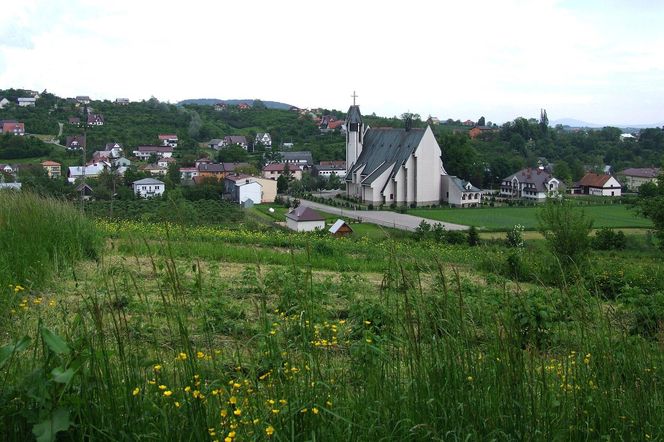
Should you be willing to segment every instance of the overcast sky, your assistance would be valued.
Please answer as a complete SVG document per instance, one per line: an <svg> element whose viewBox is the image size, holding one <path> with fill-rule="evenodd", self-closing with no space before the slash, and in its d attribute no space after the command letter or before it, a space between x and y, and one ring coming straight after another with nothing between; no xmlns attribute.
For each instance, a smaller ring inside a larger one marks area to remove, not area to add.
<svg viewBox="0 0 664 442"><path fill-rule="evenodd" d="M98 2L70 0L21 0L4 9L0 18L0 88L46 89L60 96L90 95L94 100L122 97L138 100L154 97L173 102L188 98L257 98L284 102L301 107L324 107L345 110L351 102L350 94L356 89L362 112L390 116L408 111L448 119L476 119L483 115L487 120L500 123L519 116L539 118L539 108L546 108L551 121L568 117L601 124L660 123L664 120L664 24L664 2L659 0L519 1L512 0L434 1L338 0L331 2L304 0L161 1L125 0Z"/></svg>

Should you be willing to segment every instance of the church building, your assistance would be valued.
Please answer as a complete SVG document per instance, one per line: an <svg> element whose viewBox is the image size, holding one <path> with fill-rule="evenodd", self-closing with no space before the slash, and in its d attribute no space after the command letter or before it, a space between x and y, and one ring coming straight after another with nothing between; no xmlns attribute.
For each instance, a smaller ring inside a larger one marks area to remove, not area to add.
<svg viewBox="0 0 664 442"><path fill-rule="evenodd" d="M353 104L349 109L346 119L346 153L347 169L346 180L348 196L359 198L364 203L376 205L412 205L429 205L440 204L444 199L443 182L448 175L443 166L441 158L441 150L430 127L424 129L411 127L411 122L406 120L404 128L378 128L374 129L364 126L358 105Z"/></svg>

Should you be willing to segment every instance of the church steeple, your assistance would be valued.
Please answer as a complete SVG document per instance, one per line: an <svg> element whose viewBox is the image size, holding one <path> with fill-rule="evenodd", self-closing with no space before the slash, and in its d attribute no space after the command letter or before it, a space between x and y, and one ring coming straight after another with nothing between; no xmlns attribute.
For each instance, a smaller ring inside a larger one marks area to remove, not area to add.
<svg viewBox="0 0 664 442"><path fill-rule="evenodd" d="M354 165L362 150L362 139L364 131L364 127L360 110L356 102L357 95L353 91L353 105L351 105L348 111L346 119L346 155L347 171L350 171L351 167Z"/></svg>

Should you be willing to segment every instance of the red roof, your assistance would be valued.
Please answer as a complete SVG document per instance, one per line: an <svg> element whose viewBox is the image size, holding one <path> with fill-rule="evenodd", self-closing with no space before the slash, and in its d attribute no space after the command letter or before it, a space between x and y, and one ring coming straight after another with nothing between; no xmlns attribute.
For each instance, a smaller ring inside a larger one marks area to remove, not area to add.
<svg viewBox="0 0 664 442"><path fill-rule="evenodd" d="M4 122L2 127L2 131L3 133L20 132L24 132L24 123L14 122Z"/></svg>
<svg viewBox="0 0 664 442"><path fill-rule="evenodd" d="M276 171L283 172L285 169L286 164L284 163L272 163L274 164L269 164L264 167L262 171ZM291 172L295 172L300 170L299 166L296 165L291 163L288 163L289 169Z"/></svg>
<svg viewBox="0 0 664 442"><path fill-rule="evenodd" d="M53 161L47 160L41 163L42 166L61 166L61 164Z"/></svg>
<svg viewBox="0 0 664 442"><path fill-rule="evenodd" d="M611 175L598 174L592 173L588 173L577 183L579 186L598 187L602 188L611 177L612 179Z"/></svg>
<svg viewBox="0 0 664 442"><path fill-rule="evenodd" d="M328 124L328 129L336 129L340 127L344 124L344 121L340 120L335 120L337 121L330 121Z"/></svg>
<svg viewBox="0 0 664 442"><path fill-rule="evenodd" d="M158 136L159 140L165 140L174 139L178 139L177 135L175 134L159 134Z"/></svg>
<svg viewBox="0 0 664 442"><path fill-rule="evenodd" d="M246 174L239 174L235 175L228 175L225 177L227 180L234 181L234 182L250 178L254 178L250 175Z"/></svg>

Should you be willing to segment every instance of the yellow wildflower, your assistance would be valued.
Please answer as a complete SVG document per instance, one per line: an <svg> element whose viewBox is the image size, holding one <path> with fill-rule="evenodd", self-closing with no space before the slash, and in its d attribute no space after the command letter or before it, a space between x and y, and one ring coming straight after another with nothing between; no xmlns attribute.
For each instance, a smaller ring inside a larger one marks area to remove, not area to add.
<svg viewBox="0 0 664 442"><path fill-rule="evenodd" d="M140 393L140 389L141 388L137 387L132 391L132 395L135 396L136 396Z"/></svg>
<svg viewBox="0 0 664 442"><path fill-rule="evenodd" d="M317 407L313 407L312 410L313 414L317 414L319 413L319 409Z"/></svg>
<svg viewBox="0 0 664 442"><path fill-rule="evenodd" d="M270 437L274 434L275 430L274 430L273 426L269 425L265 430L267 436Z"/></svg>
<svg viewBox="0 0 664 442"><path fill-rule="evenodd" d="M168 390L167 390L163 392L163 395L166 397L170 397L172 395L172 391Z"/></svg>

